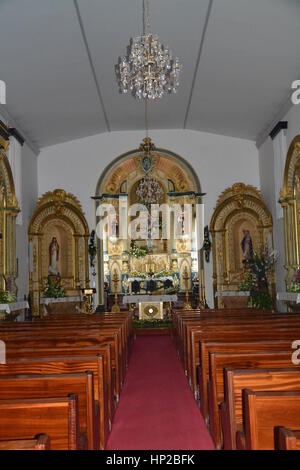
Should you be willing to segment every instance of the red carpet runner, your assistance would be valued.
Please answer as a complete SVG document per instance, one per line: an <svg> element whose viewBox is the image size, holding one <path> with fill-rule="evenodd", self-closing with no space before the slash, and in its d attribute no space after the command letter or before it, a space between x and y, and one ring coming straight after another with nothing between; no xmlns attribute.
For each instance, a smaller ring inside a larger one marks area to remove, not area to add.
<svg viewBox="0 0 300 470"><path fill-rule="evenodd" d="M107 447L108 450L191 450L214 449L213 443L189 387L180 362L177 358L175 350L170 338L166 336L150 336L146 337L138 337L135 343L120 401L117 409Z"/></svg>

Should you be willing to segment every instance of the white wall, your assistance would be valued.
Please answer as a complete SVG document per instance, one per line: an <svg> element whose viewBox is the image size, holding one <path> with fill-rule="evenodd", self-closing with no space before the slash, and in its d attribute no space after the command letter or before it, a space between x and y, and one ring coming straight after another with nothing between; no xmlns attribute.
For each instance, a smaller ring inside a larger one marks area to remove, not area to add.
<svg viewBox="0 0 300 470"><path fill-rule="evenodd" d="M284 268L285 260L284 235L284 227L283 218L276 219L276 206L278 203L279 195L275 193L274 168L274 159L273 144L271 138L267 138L266 140L259 149L259 162L261 191L273 215L274 231L274 242L275 248L278 252L280 257L276 266L276 277L277 291L285 291L285 278L286 272ZM288 147L296 135L300 135L300 106L293 106L284 118L282 118L282 121L288 121L288 129L286 134ZM281 188L283 185L283 173L281 176ZM284 305L279 305L280 310L284 309Z"/></svg>
<svg viewBox="0 0 300 470"><path fill-rule="evenodd" d="M81 203L91 231L95 226L94 201L90 199L94 194L98 179L104 169L113 159L130 150L137 148L144 137L144 133L128 131L102 134L49 147L42 150L38 158L38 188L39 196L48 191L60 188L72 193L78 198ZM259 176L258 152L255 146L254 142L194 131L174 130L162 130L160 131L151 131L151 137L157 147L165 148L178 154L189 162L199 176L203 192L207 193L204 199L205 205L205 224L208 225L219 194L234 183L241 182L260 187ZM212 263L206 266L207 292L208 303L213 306L212 283Z"/></svg>
<svg viewBox="0 0 300 470"><path fill-rule="evenodd" d="M32 214L37 202L38 191L37 178L37 157L25 143L22 149L22 225L17 225L16 228L17 254L19 275L17 280L18 292L18 299L22 300L24 296L29 294L29 278L28 255L28 227Z"/></svg>

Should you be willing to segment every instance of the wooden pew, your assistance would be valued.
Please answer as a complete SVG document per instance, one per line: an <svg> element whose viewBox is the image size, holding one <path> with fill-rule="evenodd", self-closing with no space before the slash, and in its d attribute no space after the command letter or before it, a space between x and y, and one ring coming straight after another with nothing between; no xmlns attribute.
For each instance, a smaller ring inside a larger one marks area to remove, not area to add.
<svg viewBox="0 0 300 470"><path fill-rule="evenodd" d="M0 451L5 450L21 451L25 450L29 451L42 450L50 450L50 439L48 435L42 434L33 439L18 440L4 441L0 441Z"/></svg>
<svg viewBox="0 0 300 470"><path fill-rule="evenodd" d="M10 377L1 377L0 384L0 400L3 400L16 399L14 400L49 398L67 397L71 394L77 396L78 402L79 430L82 442L87 440L87 446L88 450L99 449L99 435L98 422L96 418L96 411L94 399L94 392L93 375L90 371L85 373L76 374L40 375L22 375ZM39 431L50 434L42 429Z"/></svg>
<svg viewBox="0 0 300 470"><path fill-rule="evenodd" d="M300 428L300 391L289 392L281 391L276 392L266 391L259 392L245 389L243 392L244 418L244 432L238 432L237 437L237 446L238 450L275 450L274 435L274 428L277 426L283 426L293 428Z"/></svg>
<svg viewBox="0 0 300 470"><path fill-rule="evenodd" d="M272 369L299 368L298 366L294 366L291 360L291 350L287 351L278 351L254 352L240 353L236 352L232 353L210 353L209 357L210 363L208 390L209 416L209 428L217 449L222 448L222 441L221 426L219 412L219 406L224 400L224 368L237 369Z"/></svg>
<svg viewBox="0 0 300 470"><path fill-rule="evenodd" d="M120 367L120 357L118 339L117 333L112 333L104 334L103 332L96 336L88 336L78 337L76 331L64 335L63 332L53 332L48 334L48 330L44 329L41 333L25 337L21 336L17 337L12 333L3 340L6 342L6 351L7 359L9 360L20 356L19 349L22 348L57 348L77 348L77 349L100 346L105 346L109 344L111 348L111 362L114 375L115 378L114 383L115 388L114 392L116 400L118 402L122 383ZM3 336L0 331L0 338L3 338Z"/></svg>
<svg viewBox="0 0 300 470"><path fill-rule="evenodd" d="M225 324L217 323L213 325L207 325L201 329L197 329L191 330L191 351L189 356L188 375L193 392L198 399L197 369L200 364L200 341L207 340L218 342L232 342L255 341L259 340L264 341L283 339L293 341L300 336L300 317L296 321L291 322L286 320L279 322L274 319L262 320L258 322L251 323L245 322L230 324L230 320Z"/></svg>
<svg viewBox="0 0 300 470"><path fill-rule="evenodd" d="M107 384L108 405L109 417L109 428L111 425L116 406L115 395L115 380L116 380L114 368L112 367L111 356L111 349L110 345L107 345L75 347L71 346L67 347L47 347L43 344L38 344L33 348L19 348L9 354L8 363L20 360L53 358L60 357L76 357L80 356L85 357L89 357L103 356L104 362L104 377Z"/></svg>
<svg viewBox="0 0 300 470"><path fill-rule="evenodd" d="M94 393L95 407L100 411L94 414L98 417L98 426L100 430L100 443L96 446L104 450L109 431L109 425L107 401L107 388L104 379L104 371L103 356L99 355L96 357L64 357L27 359L23 359L13 362L9 362L4 365L0 365L0 377L24 375L72 374L83 373L86 371L92 372L94 379Z"/></svg>
<svg viewBox="0 0 300 470"><path fill-rule="evenodd" d="M296 450L300 451L300 427L299 430L292 430L288 428L282 427L276 427L274 431L275 449L278 450L291 450L295 451Z"/></svg>
<svg viewBox="0 0 300 470"><path fill-rule="evenodd" d="M243 406L242 395L244 389L250 389L254 391L296 391L300 390L300 371L291 369L265 370L239 370L225 369L225 400L221 405L220 410L224 447L225 450L232 450L236 449L236 432L243 430Z"/></svg>
<svg viewBox="0 0 300 470"><path fill-rule="evenodd" d="M78 408L76 396L62 398L7 400L0 400L0 441L32 439L30 438L40 432L47 434L51 441L51 450L79 450L83 446L80 442L78 426Z"/></svg>

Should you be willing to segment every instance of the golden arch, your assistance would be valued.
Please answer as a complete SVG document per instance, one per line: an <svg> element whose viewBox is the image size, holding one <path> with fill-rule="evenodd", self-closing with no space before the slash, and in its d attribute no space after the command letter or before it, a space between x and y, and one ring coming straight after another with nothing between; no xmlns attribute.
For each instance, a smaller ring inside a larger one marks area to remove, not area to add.
<svg viewBox="0 0 300 470"><path fill-rule="evenodd" d="M299 253L300 247L299 237L300 217L299 213L300 205L299 177L300 175L300 134L292 140L287 154L284 175L283 188L280 194L280 202L283 208L284 216L285 255L286 262L285 265L287 272L286 282L288 283L292 280L293 272L300 267L300 257Z"/></svg>
<svg viewBox="0 0 300 470"><path fill-rule="evenodd" d="M18 203L15 193L15 188L12 174L9 162L6 154L9 144L9 135L5 126L0 123L0 235L0 289L6 289L16 294L17 290L15 280L17 275L16 260L16 218L19 211Z"/></svg>
<svg viewBox="0 0 300 470"><path fill-rule="evenodd" d="M157 180L161 186L164 194L163 198L165 203L180 204L189 203L196 204L202 202L202 190L199 178L189 163L183 158L175 153L165 149L155 147L150 138L146 138L139 148L120 155L109 164L102 173L98 181L95 192L96 227L99 220L97 213L102 203L108 203L118 207L123 199L129 204L134 203L134 189L139 181L145 176L145 172L141 169L140 158L150 150L154 165L151 176ZM98 237L97 242L98 291L99 305L104 303L104 277L109 273L112 263L118 259L119 270L123 275L128 271L130 263L128 252L130 248L116 244L111 244L108 240L107 247L103 247L103 242ZM170 256L172 252L176 251L180 259L183 255L177 249L176 243L170 242L162 247L161 254L166 253ZM163 256L156 263L163 265L164 261ZM201 285L201 295L205 297L205 292ZM171 264L176 265L173 258Z"/></svg>
<svg viewBox="0 0 300 470"><path fill-rule="evenodd" d="M255 187L241 183L236 183L232 187L228 188L221 194L219 198L211 220L210 229L212 235L213 247L213 278L214 296L217 291L228 290L236 290L239 283L242 270L242 261L240 244L242 231L246 229L250 231L255 251L259 250L261 246L270 245L273 247L272 222L272 217L260 193ZM272 288L274 292L274 279L272 279Z"/></svg>
<svg viewBox="0 0 300 470"><path fill-rule="evenodd" d="M48 277L49 256L48 255L49 245L54 235L59 242L60 248L64 254L60 258L60 263L59 268L63 287L65 288L68 296L78 295L78 287L86 287L89 282L88 255L88 248L89 228L80 204L76 197L68 193L61 189L57 189L52 192L48 192L40 198L33 214L29 227L28 232L32 255L32 269L30 273L30 292L33 308L33 315L39 315L39 308L40 294L43 283Z"/></svg>

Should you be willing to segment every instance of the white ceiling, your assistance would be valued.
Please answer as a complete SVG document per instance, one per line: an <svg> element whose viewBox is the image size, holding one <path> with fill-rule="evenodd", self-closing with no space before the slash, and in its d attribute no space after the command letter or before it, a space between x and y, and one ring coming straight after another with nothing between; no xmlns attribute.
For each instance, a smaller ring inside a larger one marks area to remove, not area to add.
<svg viewBox="0 0 300 470"><path fill-rule="evenodd" d="M0 110L13 118L25 135L39 148L57 143L107 131L144 129L144 108L142 103L118 93L114 68L119 56L124 54L130 38L142 31L142 0L0 0L0 78L7 83L7 107ZM151 0L151 28L180 59L184 66L178 95L166 97L150 105L149 128L187 128L255 140L272 122L288 98L292 82L300 77L300 0Z"/></svg>

